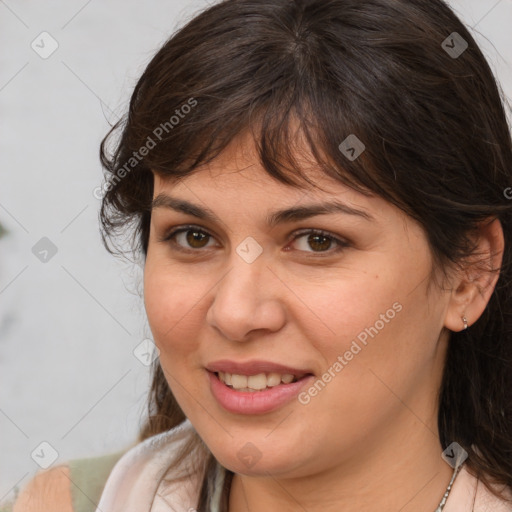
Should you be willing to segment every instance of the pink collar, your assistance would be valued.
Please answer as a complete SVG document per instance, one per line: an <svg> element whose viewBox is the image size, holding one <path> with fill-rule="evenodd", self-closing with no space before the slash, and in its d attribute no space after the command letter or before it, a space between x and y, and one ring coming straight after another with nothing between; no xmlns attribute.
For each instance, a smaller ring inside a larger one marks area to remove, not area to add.
<svg viewBox="0 0 512 512"><path fill-rule="evenodd" d="M508 503L496 497L487 489L483 483L478 480L463 466L456 478L445 506L443 512L508 512L512 511L512 503ZM509 489L505 495L512 499L512 493Z"/></svg>

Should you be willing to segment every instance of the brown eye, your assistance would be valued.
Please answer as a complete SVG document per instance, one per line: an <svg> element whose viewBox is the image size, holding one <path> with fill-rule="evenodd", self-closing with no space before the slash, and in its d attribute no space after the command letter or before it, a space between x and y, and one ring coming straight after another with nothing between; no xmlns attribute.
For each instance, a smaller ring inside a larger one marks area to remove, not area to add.
<svg viewBox="0 0 512 512"><path fill-rule="evenodd" d="M187 226L173 230L162 238L160 242L169 242L178 250L189 251L199 250L208 247L208 242L213 238L210 234L203 230L193 226Z"/></svg>
<svg viewBox="0 0 512 512"><path fill-rule="evenodd" d="M188 230L185 232L186 236L186 241L191 247L196 248L201 248L207 245L209 235L203 232L195 230Z"/></svg>
<svg viewBox="0 0 512 512"><path fill-rule="evenodd" d="M308 244L314 249L319 251L323 251L327 250L331 247L332 241L330 238L322 235L309 235L307 241Z"/></svg>
<svg viewBox="0 0 512 512"><path fill-rule="evenodd" d="M292 241L297 247L295 249L310 255L327 256L334 254L350 246L349 243L327 232L319 230L310 229L296 234ZM194 226L184 226L173 230L159 240L162 242L170 242L174 249L185 252L198 252L213 246L208 242L212 242L215 247L214 237L204 230Z"/></svg>
<svg viewBox="0 0 512 512"><path fill-rule="evenodd" d="M349 246L348 243L326 232L315 230L308 230L297 234L293 240L294 243L301 241L297 244L298 250L311 253L326 253L330 254L335 253ZM334 246L334 250L329 250Z"/></svg>

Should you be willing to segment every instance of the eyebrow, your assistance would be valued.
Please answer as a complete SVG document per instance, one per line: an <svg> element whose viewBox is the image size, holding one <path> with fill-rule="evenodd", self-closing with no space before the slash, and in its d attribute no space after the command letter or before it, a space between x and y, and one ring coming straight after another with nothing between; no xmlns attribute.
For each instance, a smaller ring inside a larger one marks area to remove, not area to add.
<svg viewBox="0 0 512 512"><path fill-rule="evenodd" d="M363 210L357 209L342 202L335 200L330 202L304 205L273 211L267 217L267 224L271 227L288 222L298 221L319 215L338 213L361 217L368 221L375 221L375 217ZM166 194L161 193L152 201L151 210L159 208L166 208L202 219L211 221L221 223L220 219L208 208L204 208L185 200L172 197Z"/></svg>

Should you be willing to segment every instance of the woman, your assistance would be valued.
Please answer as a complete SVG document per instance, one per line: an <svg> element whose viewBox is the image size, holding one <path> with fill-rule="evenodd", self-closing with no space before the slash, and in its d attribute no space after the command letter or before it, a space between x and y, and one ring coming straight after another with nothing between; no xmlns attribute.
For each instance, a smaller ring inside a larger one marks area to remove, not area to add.
<svg viewBox="0 0 512 512"><path fill-rule="evenodd" d="M133 251L143 256L145 307L159 357L155 362L148 421L141 442L114 465L98 505L97 511L189 510L229 512L269 510L452 511L512 510L512 279L512 203L505 192L512 183L512 143L500 93L489 66L469 32L442 0L229 0L209 7L171 37L148 65L133 93L127 118L116 146L109 152L105 138L100 155L107 172L101 213L104 241L111 252L122 251L115 238L123 233L133 235Z"/></svg>

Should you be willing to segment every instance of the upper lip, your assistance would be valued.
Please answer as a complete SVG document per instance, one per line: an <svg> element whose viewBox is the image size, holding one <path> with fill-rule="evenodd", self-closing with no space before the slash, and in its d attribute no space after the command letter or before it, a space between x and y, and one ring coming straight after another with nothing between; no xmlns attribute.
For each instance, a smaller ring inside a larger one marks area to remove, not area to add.
<svg viewBox="0 0 512 512"><path fill-rule="evenodd" d="M232 374L247 375L247 376L256 375L260 373L268 373L291 374L298 378L300 378L308 374L314 373L308 369L294 368L289 366L262 360L255 360L244 362L240 362L228 360L219 360L211 363L206 366L207 370L214 373L219 372L223 372Z"/></svg>

